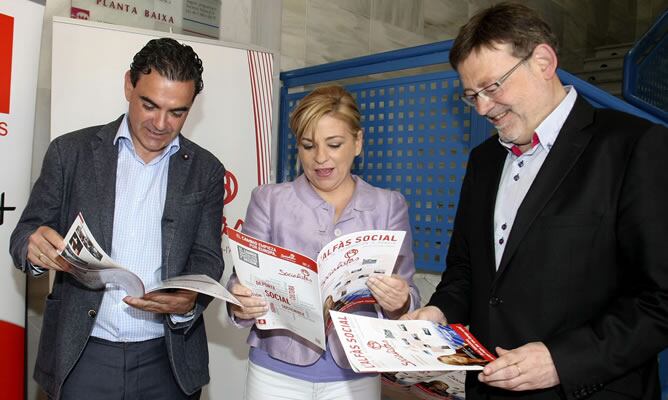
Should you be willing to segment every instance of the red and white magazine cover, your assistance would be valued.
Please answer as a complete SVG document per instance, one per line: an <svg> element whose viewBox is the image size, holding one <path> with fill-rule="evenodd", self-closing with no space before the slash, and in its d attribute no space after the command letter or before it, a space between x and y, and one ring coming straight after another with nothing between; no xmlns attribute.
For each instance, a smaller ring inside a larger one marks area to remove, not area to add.
<svg viewBox="0 0 668 400"><path fill-rule="evenodd" d="M332 320L352 368L358 372L434 371L481 370L485 364L495 359L494 355L484 348L462 324L444 325L422 320L384 320L332 311Z"/></svg>
<svg viewBox="0 0 668 400"><path fill-rule="evenodd" d="M240 282L251 290L254 295L261 297L269 304L269 312L256 320L256 326L261 329L289 329L325 350L325 322L328 318L330 310L347 310L356 305L375 302L365 283L372 274L391 275L406 232L380 230L356 232L341 236L324 246L317 257L317 261L297 252L251 237L228 227L226 231L236 272Z"/></svg>

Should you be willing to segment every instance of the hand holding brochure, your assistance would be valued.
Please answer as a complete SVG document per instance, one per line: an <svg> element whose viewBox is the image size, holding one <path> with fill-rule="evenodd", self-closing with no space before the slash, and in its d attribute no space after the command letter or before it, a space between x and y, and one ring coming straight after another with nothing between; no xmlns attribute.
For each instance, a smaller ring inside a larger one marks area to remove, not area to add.
<svg viewBox="0 0 668 400"><path fill-rule="evenodd" d="M102 289L108 284L114 284L124 289L130 297L141 297L146 293L166 289L185 289L208 295L235 304L239 305L238 301L218 282L206 275L199 274L176 276L163 281L157 286L146 289L140 278L130 270L116 263L107 255L96 241L87 226L80 212L64 239L65 247L60 255L73 266L69 272L83 284L92 289Z"/></svg>
<svg viewBox="0 0 668 400"><path fill-rule="evenodd" d="M317 257L317 261L295 252L257 239L227 227L226 231L237 275L241 284L251 289L254 295L261 297L269 304L269 312L255 321L258 329L288 329L324 349L325 345L325 326L330 310L345 311L356 305L376 302L366 284L369 276L373 274L391 275L405 235L403 231L374 230L357 232L341 236L324 246Z"/></svg>
<svg viewBox="0 0 668 400"><path fill-rule="evenodd" d="M433 371L480 370L495 357L477 341L463 325L457 324L445 325L423 320L392 320L378 319L332 311L332 320L352 368L357 372Z"/></svg>

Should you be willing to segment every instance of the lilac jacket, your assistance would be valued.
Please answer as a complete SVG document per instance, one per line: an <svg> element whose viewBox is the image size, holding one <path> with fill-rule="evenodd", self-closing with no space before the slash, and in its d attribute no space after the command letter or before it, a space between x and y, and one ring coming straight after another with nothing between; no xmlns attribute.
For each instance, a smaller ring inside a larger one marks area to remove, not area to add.
<svg viewBox="0 0 668 400"><path fill-rule="evenodd" d="M298 252L315 259L324 245L341 235L358 231L374 229L403 230L406 234L394 271L410 285L411 311L420 305L419 291L413 282L415 270L412 248L412 238L406 201L401 193L373 187L355 175L356 188L351 201L342 213L338 221L334 224L334 208L323 200L314 190L303 174L292 182L259 186L253 191L243 226L243 232L257 238ZM321 349L287 330L257 330L254 325L246 342L251 346L260 348L275 358L295 365L311 365L323 354ZM340 367L350 367L335 332L332 328L327 339L334 359ZM380 317L372 305L359 309L354 313ZM236 319L236 324L249 327L254 321ZM234 273L227 287L238 281Z"/></svg>

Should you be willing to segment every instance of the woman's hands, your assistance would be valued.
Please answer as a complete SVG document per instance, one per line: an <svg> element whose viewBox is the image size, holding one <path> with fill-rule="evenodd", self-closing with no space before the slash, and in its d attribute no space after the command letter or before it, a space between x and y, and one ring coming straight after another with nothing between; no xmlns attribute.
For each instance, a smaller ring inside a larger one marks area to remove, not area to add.
<svg viewBox="0 0 668 400"><path fill-rule="evenodd" d="M372 275L366 283L375 299L389 317L394 319L398 318L406 312L410 306L410 288L407 282L397 275L388 276L384 275ZM230 288L230 293L233 294L242 305L241 307L236 305L230 304L230 310L235 317L241 319L253 319L263 316L268 310L268 306L267 302L260 298L252 295L252 291L248 288L239 283L234 283Z"/></svg>
<svg viewBox="0 0 668 400"><path fill-rule="evenodd" d="M397 275L373 275L368 278L367 284L377 302L391 319L397 319L409 309L410 305L410 289L408 284L404 279Z"/></svg>
<svg viewBox="0 0 668 400"><path fill-rule="evenodd" d="M262 299L252 295L252 291L248 288L239 283L234 283L230 289L230 293L235 296L242 305L242 307L232 304L230 304L230 309L235 317L241 319L253 319L263 316L268 310L268 304Z"/></svg>

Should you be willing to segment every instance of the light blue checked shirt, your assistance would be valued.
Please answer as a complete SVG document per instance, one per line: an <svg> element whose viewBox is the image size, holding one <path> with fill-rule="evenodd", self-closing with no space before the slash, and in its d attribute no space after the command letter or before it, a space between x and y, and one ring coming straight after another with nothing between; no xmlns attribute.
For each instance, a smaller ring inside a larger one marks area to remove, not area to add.
<svg viewBox="0 0 668 400"><path fill-rule="evenodd" d="M118 155L114 220L112 241L111 258L132 271L142 279L146 288L154 287L161 279L162 250L161 221L166 197L169 163L170 157L179 150L180 144L178 135L158 157L145 164L135 151L129 130L126 114L113 142L118 144ZM116 342L138 342L164 336L163 315L144 311L131 307L122 301L127 294L119 287L107 285L92 332L92 336Z"/></svg>

